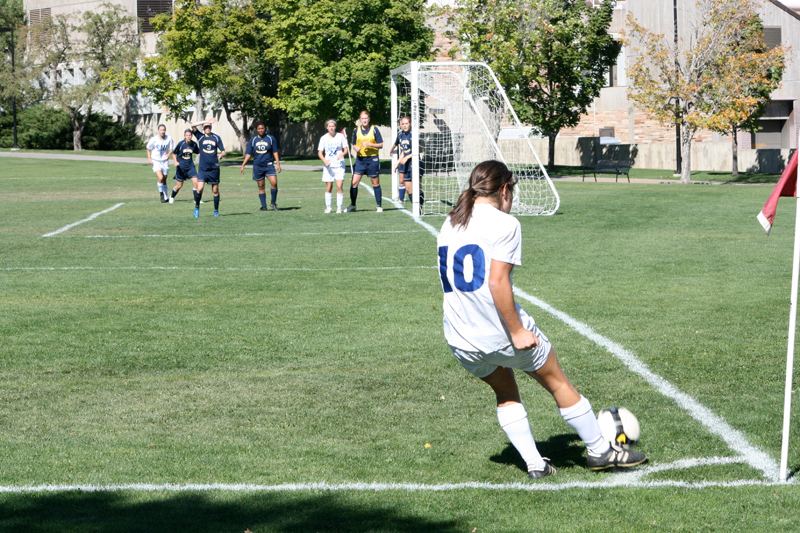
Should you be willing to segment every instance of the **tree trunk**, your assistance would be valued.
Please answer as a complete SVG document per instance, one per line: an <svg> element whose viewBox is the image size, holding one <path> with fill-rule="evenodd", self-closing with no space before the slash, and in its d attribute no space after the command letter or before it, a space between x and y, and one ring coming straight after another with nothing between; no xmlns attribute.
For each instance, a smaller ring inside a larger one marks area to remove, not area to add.
<svg viewBox="0 0 800 533"><path fill-rule="evenodd" d="M196 112L195 111L196 121L203 121L205 117L204 112L204 100L201 88L196 88L196 101L195 106Z"/></svg>
<svg viewBox="0 0 800 533"><path fill-rule="evenodd" d="M82 128L77 115L78 110L67 105L67 109L73 129L73 151L82 151Z"/></svg>
<svg viewBox="0 0 800 533"><path fill-rule="evenodd" d="M227 103L223 99L222 104L223 110L224 110L228 121L235 133L240 142L242 152L244 152L246 146L249 139L246 136L248 132L247 125L247 117L243 116L244 125L244 129L242 131L233 119Z"/></svg>
<svg viewBox="0 0 800 533"><path fill-rule="evenodd" d="M681 126L681 145L682 163L680 183L685 184L691 183L691 143L694 131L691 128L687 121L683 120Z"/></svg>
<svg viewBox="0 0 800 533"><path fill-rule="evenodd" d="M122 114L120 119L121 125L125 126L129 123L130 119L130 91L126 88L122 88Z"/></svg>
<svg viewBox="0 0 800 533"><path fill-rule="evenodd" d="M732 179L734 180L738 179L739 175L738 166L738 140L737 136L738 130L735 124L732 129Z"/></svg>
<svg viewBox="0 0 800 533"><path fill-rule="evenodd" d="M548 159L547 170L551 172L554 170L555 144L557 133L549 132L548 135Z"/></svg>

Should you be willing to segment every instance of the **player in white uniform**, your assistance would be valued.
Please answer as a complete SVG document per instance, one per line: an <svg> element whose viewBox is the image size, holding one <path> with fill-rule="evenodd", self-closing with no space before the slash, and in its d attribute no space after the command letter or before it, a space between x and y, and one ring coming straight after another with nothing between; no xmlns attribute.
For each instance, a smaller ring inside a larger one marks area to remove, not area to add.
<svg viewBox="0 0 800 533"><path fill-rule="evenodd" d="M643 453L624 449L604 439L589 402L573 386L561 368L549 340L537 327L534 320L514 301L511 277L514 267L521 264L521 228L518 220L509 215L516 180L504 163L487 160L475 167L470 177L469 188L461 194L456 205L445 222L438 238L439 269L444 295L444 332L453 354L467 371L486 382L496 393L498 421L510 440L527 464L529 478L537 479L556 473L556 469L538 453L512 369L522 370L539 382L553 397L563 418L577 433L588 448L587 466L593 470L635 466L647 460Z"/></svg>
<svg viewBox="0 0 800 533"><path fill-rule="evenodd" d="M157 177L157 184L160 198L162 203L169 201L169 190L167 184L167 180L169 173L169 159L175 146L172 137L166 134L166 126L162 124L158 126L158 135L151 138L146 147L147 151L148 161Z"/></svg>
<svg viewBox="0 0 800 533"><path fill-rule="evenodd" d="M318 147L318 157L324 164L322 180L326 185L325 199L326 207L324 213L330 213L332 200L332 185L335 180L337 189L337 213L342 213L343 199L343 183L345 172L345 165L344 158L348 153L347 140L343 134L336 132L337 125L335 120L331 119L326 122L327 133L321 137Z"/></svg>

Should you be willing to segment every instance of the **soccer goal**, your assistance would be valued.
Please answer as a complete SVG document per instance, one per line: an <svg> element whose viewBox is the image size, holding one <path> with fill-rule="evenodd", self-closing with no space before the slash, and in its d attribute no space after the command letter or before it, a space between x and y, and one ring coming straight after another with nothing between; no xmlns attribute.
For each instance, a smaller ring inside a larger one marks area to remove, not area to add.
<svg viewBox="0 0 800 533"><path fill-rule="evenodd" d="M530 141L531 129L522 126L504 91L490 67L484 63L470 62L447 62L435 63L411 62L391 71L391 120L395 132L400 117L409 116L411 120L412 141L413 215L445 215L452 209L461 191L466 188L471 170L480 162L493 159L505 162L518 178L512 212L519 215L551 215L557 211L560 201L558 194ZM393 199L398 199L398 172L392 171ZM424 204L420 203L419 190L424 193ZM392 154L392 166L394 170L397 154Z"/></svg>

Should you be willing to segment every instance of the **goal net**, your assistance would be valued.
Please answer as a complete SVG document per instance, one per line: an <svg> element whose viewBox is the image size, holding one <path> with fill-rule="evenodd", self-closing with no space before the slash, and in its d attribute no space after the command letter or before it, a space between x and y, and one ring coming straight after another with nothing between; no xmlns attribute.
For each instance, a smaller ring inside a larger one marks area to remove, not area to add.
<svg viewBox="0 0 800 533"><path fill-rule="evenodd" d="M560 202L558 194L530 141L531 128L522 126L505 93L488 65L474 62L452 62L432 63L412 62L391 71L391 103L392 123L397 131L399 117L410 116L412 137L413 215L446 215L451 210L460 194L466 187L471 170L480 162L493 159L503 161L518 178L512 212L519 215L550 215L556 213ZM393 198L397 200L399 182L397 170L392 170ZM397 156L396 152L392 156L392 169L396 166ZM424 203L420 201L419 191L424 192Z"/></svg>

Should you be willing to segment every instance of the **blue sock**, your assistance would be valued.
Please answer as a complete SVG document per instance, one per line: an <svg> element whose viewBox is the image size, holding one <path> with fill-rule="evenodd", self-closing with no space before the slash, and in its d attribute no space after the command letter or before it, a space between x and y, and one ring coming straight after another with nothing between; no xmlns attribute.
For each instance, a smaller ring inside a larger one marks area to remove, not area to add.
<svg viewBox="0 0 800 533"><path fill-rule="evenodd" d="M266 208L266 193L259 193L259 199L261 204L263 208Z"/></svg>
<svg viewBox="0 0 800 533"><path fill-rule="evenodd" d="M217 196L213 196L214 202L214 210L217 211L218 211L220 199L220 197L218 194Z"/></svg>
<svg viewBox="0 0 800 533"><path fill-rule="evenodd" d="M374 193L376 201L378 207L381 207L382 197L382 190L380 185L374 187Z"/></svg>
<svg viewBox="0 0 800 533"><path fill-rule="evenodd" d="M400 188L399 186L399 198L401 202L404 202L405 198L406 188L405 186L401 186Z"/></svg>
<svg viewBox="0 0 800 533"><path fill-rule="evenodd" d="M278 195L278 189L274 188L276 189L270 189L271 197L271 203L274 204L276 203L277 193Z"/></svg>

